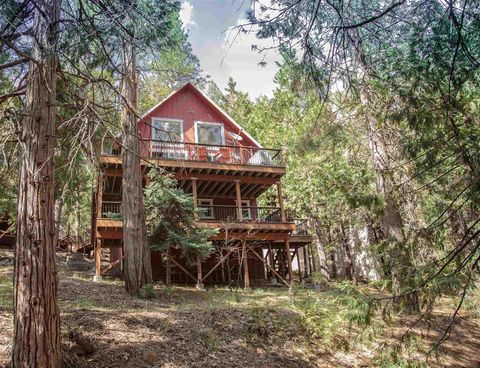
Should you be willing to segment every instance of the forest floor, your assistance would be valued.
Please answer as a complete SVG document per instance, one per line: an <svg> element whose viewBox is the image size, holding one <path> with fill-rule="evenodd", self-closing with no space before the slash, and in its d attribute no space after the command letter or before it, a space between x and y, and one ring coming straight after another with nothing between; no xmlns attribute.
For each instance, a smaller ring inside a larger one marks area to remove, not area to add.
<svg viewBox="0 0 480 368"><path fill-rule="evenodd" d="M362 303L358 301L358 290L345 284L333 285L329 290L320 292L297 287L290 293L284 288L255 289L250 292L217 288L201 291L188 287L166 288L160 285L155 286L156 298L148 300L131 298L125 292L121 281L109 280L94 284L90 273L67 270L59 256L60 289L59 293L62 322L62 342L65 367L161 367L165 368L198 367L480 367L480 297L468 302L449 339L438 352L427 355L447 325L454 306L453 301L446 299L428 322L415 323L419 316L405 316L387 319L376 316L364 328L348 322L354 320L362 323ZM12 253L0 250L0 361L0 367L8 366L13 333L12 318ZM88 355L71 339L72 331L78 331L95 351ZM415 325L402 344L399 339L411 325Z"/></svg>

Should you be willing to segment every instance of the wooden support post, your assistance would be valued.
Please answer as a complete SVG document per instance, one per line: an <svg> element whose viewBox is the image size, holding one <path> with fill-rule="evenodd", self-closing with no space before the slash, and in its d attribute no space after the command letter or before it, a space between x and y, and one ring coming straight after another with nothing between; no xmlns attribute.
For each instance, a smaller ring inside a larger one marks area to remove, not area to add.
<svg viewBox="0 0 480 368"><path fill-rule="evenodd" d="M311 260L311 270L312 272L316 272L316 267L314 258L313 257L312 246L310 243L309 248L309 252L308 250L309 256L309 260Z"/></svg>
<svg viewBox="0 0 480 368"><path fill-rule="evenodd" d="M288 273L289 277L289 280L290 288L293 284L293 280L292 263L290 249L290 243L288 238L286 241L285 239L285 249L287 260Z"/></svg>
<svg viewBox="0 0 480 368"><path fill-rule="evenodd" d="M304 276L305 278L309 277L310 273L309 261L307 255L307 247L306 245L302 248L304 267Z"/></svg>
<svg viewBox="0 0 480 368"><path fill-rule="evenodd" d="M197 289L203 290L204 288L204 286L202 280L203 279L202 275L202 271L201 260L200 256L197 256L197 286L196 284Z"/></svg>
<svg viewBox="0 0 480 368"><path fill-rule="evenodd" d="M295 254L295 255L297 262L298 272L300 283L302 280L302 275L301 266L300 255L299 248L297 248Z"/></svg>
<svg viewBox="0 0 480 368"><path fill-rule="evenodd" d="M272 246L272 242L269 242L268 248L269 256L269 261L271 268L274 268L274 262ZM276 283L276 280L274 276L273 272L270 271L270 276L271 280L269 280L273 283Z"/></svg>
<svg viewBox="0 0 480 368"><path fill-rule="evenodd" d="M169 247L166 252L166 284L167 286L171 286L172 285L171 274L171 248Z"/></svg>
<svg viewBox="0 0 480 368"><path fill-rule="evenodd" d="M251 290L250 285L249 273L248 262L248 249L246 245L246 243L244 240L243 245L243 260L244 286L244 290L248 291Z"/></svg>
<svg viewBox="0 0 480 368"><path fill-rule="evenodd" d="M101 246L102 240L99 238L97 238L95 246L95 272L94 281L97 282L102 280L101 269L101 261L102 253Z"/></svg>
<svg viewBox="0 0 480 368"><path fill-rule="evenodd" d="M235 180L236 197L237 207L237 213L238 221L241 222L243 221L243 217L241 200L240 181L241 180Z"/></svg>
<svg viewBox="0 0 480 368"><path fill-rule="evenodd" d="M283 200L282 187L281 182L280 180L277 184L277 194L280 208L281 220L282 222L286 222L286 217Z"/></svg>
<svg viewBox="0 0 480 368"><path fill-rule="evenodd" d="M276 272L274 268L273 268L269 265L268 264L265 259L264 259L253 249L251 249L252 254L256 257L262 262L268 266L266 267L269 267L272 273L273 274L278 277L278 279L282 282L287 286L289 286L289 284L280 274Z"/></svg>

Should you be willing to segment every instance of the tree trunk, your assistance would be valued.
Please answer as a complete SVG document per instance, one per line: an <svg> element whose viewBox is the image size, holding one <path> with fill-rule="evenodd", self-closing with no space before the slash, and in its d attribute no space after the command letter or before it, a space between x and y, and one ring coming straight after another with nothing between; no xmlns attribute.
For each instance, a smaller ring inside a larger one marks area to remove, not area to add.
<svg viewBox="0 0 480 368"><path fill-rule="evenodd" d="M123 170L122 192L123 236L125 255L125 288L132 295L137 295L141 287L152 282L151 256L146 234L144 204L138 130L137 125L137 120L135 112L137 103L137 86L136 67L133 43L133 39L124 40L123 51L124 74L122 84L122 96L125 100L122 109L123 133L123 143L124 147L122 156Z"/></svg>
<svg viewBox="0 0 480 368"><path fill-rule="evenodd" d="M375 120L371 116L367 117L368 122L368 133L373 165L375 172L377 193L383 197L384 201L384 206L381 220L383 233L387 243L392 283L392 289L394 296L394 304L398 307L405 303L410 311L415 311L419 309L418 298L416 293L409 294L404 297L399 295L406 293L411 286L411 271L413 264L406 239L403 222L399 207L394 197L394 189L393 180L387 177L389 170L387 145L382 130L376 126ZM364 101L369 99L364 96Z"/></svg>
<svg viewBox="0 0 480 368"><path fill-rule="evenodd" d="M344 222L340 224L341 229L343 242L344 246L345 256L345 273L348 279L357 284L357 279L356 277L353 259L352 250L350 245L351 243L351 232L349 227L346 231Z"/></svg>
<svg viewBox="0 0 480 368"><path fill-rule="evenodd" d="M60 0L37 0L33 24L34 44L31 55L38 63L31 62L28 77L24 116L21 123L23 150L20 167L17 214L17 239L15 259L14 296L14 336L12 360L12 367L61 367L60 318L57 300L57 276L55 256L54 191L53 171L56 103L56 49L59 16L60 12Z"/></svg>

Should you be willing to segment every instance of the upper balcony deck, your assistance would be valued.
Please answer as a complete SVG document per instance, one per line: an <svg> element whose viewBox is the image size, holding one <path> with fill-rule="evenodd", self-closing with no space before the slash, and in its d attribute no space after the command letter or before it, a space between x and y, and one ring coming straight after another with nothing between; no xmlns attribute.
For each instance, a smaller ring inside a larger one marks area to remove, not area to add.
<svg viewBox="0 0 480 368"><path fill-rule="evenodd" d="M163 141L147 139L142 139L140 142L140 154L142 159L149 161L164 167L199 168L226 170L253 171L263 171L283 175L285 172L285 164L280 149L271 149L248 146L218 145L201 144L197 143ZM107 164L121 164L121 158L122 146L119 140L108 139L103 142L100 162Z"/></svg>

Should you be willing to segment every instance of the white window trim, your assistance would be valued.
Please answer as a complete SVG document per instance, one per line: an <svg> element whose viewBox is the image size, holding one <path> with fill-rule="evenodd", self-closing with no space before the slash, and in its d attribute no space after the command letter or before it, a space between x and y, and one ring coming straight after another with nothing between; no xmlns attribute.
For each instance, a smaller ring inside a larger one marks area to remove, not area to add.
<svg viewBox="0 0 480 368"><path fill-rule="evenodd" d="M213 206L213 199L203 198L198 198L197 201L197 205L198 207L205 206ZM203 215L203 213L200 218L201 219L214 219L213 209L214 208L210 207L211 212L211 216L207 215L208 214Z"/></svg>
<svg viewBox="0 0 480 368"><path fill-rule="evenodd" d="M225 138L226 140L225 133L225 128L223 123L214 122L200 121L195 121L194 126L195 135L194 133L195 139L195 143L199 143L198 128L199 125L219 125L221 128L222 144L220 145L225 145Z"/></svg>
<svg viewBox="0 0 480 368"><path fill-rule="evenodd" d="M181 129L181 138L180 140L183 144L184 142L184 121L181 119L164 118L160 117L153 117L151 118L152 122L152 130L151 139L153 140L155 125L155 123L156 121L161 122L163 121L168 122L175 122L180 123Z"/></svg>
<svg viewBox="0 0 480 368"><path fill-rule="evenodd" d="M242 198L241 202L242 212L243 215L243 211L246 210L248 211L248 216L242 216L247 219L252 219L251 212L250 204L250 200L243 200ZM235 204L237 207L237 200L235 200ZM249 208L244 208L244 207L248 207Z"/></svg>

